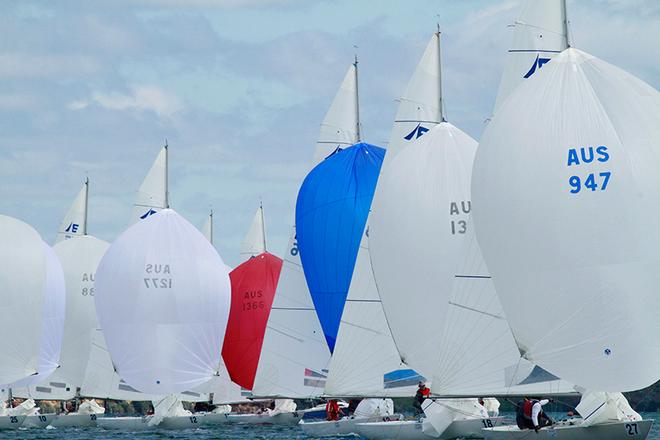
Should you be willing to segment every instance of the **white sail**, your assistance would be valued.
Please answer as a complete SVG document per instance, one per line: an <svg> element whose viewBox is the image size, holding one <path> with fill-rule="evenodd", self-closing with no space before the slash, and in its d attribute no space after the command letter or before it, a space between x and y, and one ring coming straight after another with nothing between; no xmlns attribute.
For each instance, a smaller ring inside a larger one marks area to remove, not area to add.
<svg viewBox="0 0 660 440"><path fill-rule="evenodd" d="M44 287L42 308L43 310L40 328L41 332L41 338L37 369L36 373L12 384L11 388L22 388L13 393L19 397L25 397L29 396L29 390L22 387L43 383L58 368L59 364L63 332L65 308L65 282L62 267L57 256L51 247L46 243L42 241L43 251L46 256L46 278Z"/></svg>
<svg viewBox="0 0 660 440"><path fill-rule="evenodd" d="M519 19L515 22L513 32L513 42L508 54L495 105L495 113L509 95L525 80L532 77L542 69L544 65L568 47L568 38L566 4L566 0L525 0Z"/></svg>
<svg viewBox="0 0 660 440"><path fill-rule="evenodd" d="M240 257L241 261L245 261L266 251L266 241L265 224L263 207L260 205L255 214L249 230L241 244L240 253Z"/></svg>
<svg viewBox="0 0 660 440"><path fill-rule="evenodd" d="M202 227L201 231L205 238L212 244L213 244L213 212L212 210L207 218L207 219Z"/></svg>
<svg viewBox="0 0 660 440"><path fill-rule="evenodd" d="M387 149L386 163L391 160L407 145L423 135L443 120L440 59L440 33L436 32L429 42L401 98Z"/></svg>
<svg viewBox="0 0 660 440"><path fill-rule="evenodd" d="M133 224L152 215L161 210L169 207L168 196L168 147L166 144L161 150L138 190L136 196L129 225Z"/></svg>
<svg viewBox="0 0 660 440"><path fill-rule="evenodd" d="M230 305L230 289L228 273L222 260L215 250L199 231L173 210L167 209L131 226L108 249L97 270L95 298L98 318L117 372L128 384L143 392L162 395L183 392L209 381L217 371Z"/></svg>
<svg viewBox="0 0 660 440"><path fill-rule="evenodd" d="M660 178L656 167L660 137L660 94L650 86L626 72L578 50L569 48L513 93L500 108L486 130L475 161L472 192L475 205L474 220L480 245L522 356L558 376L589 389L605 391L626 391L642 388L656 382L660 376L660 322L656 317L660 304L657 288L660 283L660 232L656 223L660 201Z"/></svg>
<svg viewBox="0 0 660 440"><path fill-rule="evenodd" d="M87 178L84 184L62 221L57 234L56 243L70 238L87 234L87 208L89 181Z"/></svg>
<svg viewBox="0 0 660 440"><path fill-rule="evenodd" d="M283 260L283 264L265 335L253 389L253 396L312 397L322 394L327 377L330 355L305 279L298 251L294 225ZM358 131L357 62L348 71L323 122L310 169L338 148L354 145L358 140Z"/></svg>
<svg viewBox="0 0 660 440"><path fill-rule="evenodd" d="M346 303L344 309L326 385L326 394L341 396L409 396L414 394L419 377L402 361L392 337L382 306L372 271L369 253L368 225L361 242ZM421 136L443 120L440 61L440 33L435 33L429 42L401 98L385 159L386 164L408 144Z"/></svg>
<svg viewBox="0 0 660 440"><path fill-rule="evenodd" d="M47 258L41 237L32 227L22 221L0 214L0 282L3 286L0 290L0 314L3 318L3 326L7 332L11 332L11 337L0 338L0 383L11 383L37 373L39 354L41 345L44 292L46 281Z"/></svg>

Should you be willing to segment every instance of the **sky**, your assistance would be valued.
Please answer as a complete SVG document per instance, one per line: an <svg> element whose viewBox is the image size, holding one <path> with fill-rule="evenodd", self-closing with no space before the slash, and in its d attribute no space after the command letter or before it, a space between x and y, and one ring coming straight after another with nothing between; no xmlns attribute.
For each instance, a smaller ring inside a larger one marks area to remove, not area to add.
<svg viewBox="0 0 660 440"><path fill-rule="evenodd" d="M441 28L444 100L448 120L478 140L491 113L511 35L510 28L520 10L519 0L173 0L101 0L0 1L0 213L22 219L36 228L46 241L53 244L58 226L87 176L90 180L89 233L110 242L127 227L135 192L166 139L170 147L170 205L200 228L212 207L215 220L215 246L227 264L237 266L240 243L261 200L265 209L269 251L281 256L288 241L298 187L308 170L320 124L345 73L357 52L360 70L360 103L363 140L380 146L387 142L400 95L438 22ZM617 65L660 89L660 2L653 0L568 0L571 45Z"/></svg>

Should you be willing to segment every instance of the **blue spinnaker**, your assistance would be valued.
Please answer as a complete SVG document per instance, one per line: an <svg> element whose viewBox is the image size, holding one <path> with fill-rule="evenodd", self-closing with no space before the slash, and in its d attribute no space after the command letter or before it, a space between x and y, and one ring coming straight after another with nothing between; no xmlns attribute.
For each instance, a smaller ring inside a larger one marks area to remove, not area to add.
<svg viewBox="0 0 660 440"><path fill-rule="evenodd" d="M338 150L315 167L306 177L299 191L296 207L296 227L297 243L306 280L323 331L330 351L333 351L361 240L366 224L381 167L385 154L385 149L365 143L359 143L343 150Z"/></svg>

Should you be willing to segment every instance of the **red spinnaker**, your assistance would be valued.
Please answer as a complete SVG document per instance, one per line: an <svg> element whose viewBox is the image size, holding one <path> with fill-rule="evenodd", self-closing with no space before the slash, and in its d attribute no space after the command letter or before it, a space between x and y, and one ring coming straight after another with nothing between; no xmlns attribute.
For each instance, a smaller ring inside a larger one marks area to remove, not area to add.
<svg viewBox="0 0 660 440"><path fill-rule="evenodd" d="M282 260L267 251L237 266L230 274L232 295L231 306L222 352L222 356L232 381L244 388L251 390L253 386L267 324L282 265Z"/></svg>

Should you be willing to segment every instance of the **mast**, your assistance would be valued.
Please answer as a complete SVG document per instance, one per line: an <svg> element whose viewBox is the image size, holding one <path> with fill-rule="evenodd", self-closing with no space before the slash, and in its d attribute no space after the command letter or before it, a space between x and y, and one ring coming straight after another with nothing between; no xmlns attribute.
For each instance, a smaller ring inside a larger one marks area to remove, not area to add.
<svg viewBox="0 0 660 440"><path fill-rule="evenodd" d="M213 243L213 211L211 208L209 216L209 240L212 245Z"/></svg>
<svg viewBox="0 0 660 440"><path fill-rule="evenodd" d="M168 167L168 143L166 138L164 147L165 151L165 208L169 208L169 195L168 176L169 172Z"/></svg>
<svg viewBox="0 0 660 440"><path fill-rule="evenodd" d="M84 203L83 222L83 232L82 230L83 235L88 235L87 230L88 218L87 220L88 212L88 205L89 183L89 179L87 176L86 179L84 183L85 187L85 199Z"/></svg>
<svg viewBox="0 0 660 440"><path fill-rule="evenodd" d="M438 97L439 113L439 122L447 122L444 114L444 107L442 89L442 73L441 50L441 44L440 39L441 35L439 22L437 25L437 30L436 34L437 38L438 65L438 89L439 93Z"/></svg>
<svg viewBox="0 0 660 440"><path fill-rule="evenodd" d="M361 142L360 119L359 101L358 80L358 58L356 52L353 67L354 65L355 83L355 100L356 122L356 130L357 142Z"/></svg>
<svg viewBox="0 0 660 440"><path fill-rule="evenodd" d="M266 243L265 222L263 208L262 202L260 200L260 210L262 235L263 245L264 252L267 251Z"/></svg>
<svg viewBox="0 0 660 440"><path fill-rule="evenodd" d="M569 39L568 26L567 11L566 0L562 0L562 5L561 3L562 9L562 10L563 32L566 40L566 45L567 47L571 47L570 41Z"/></svg>

